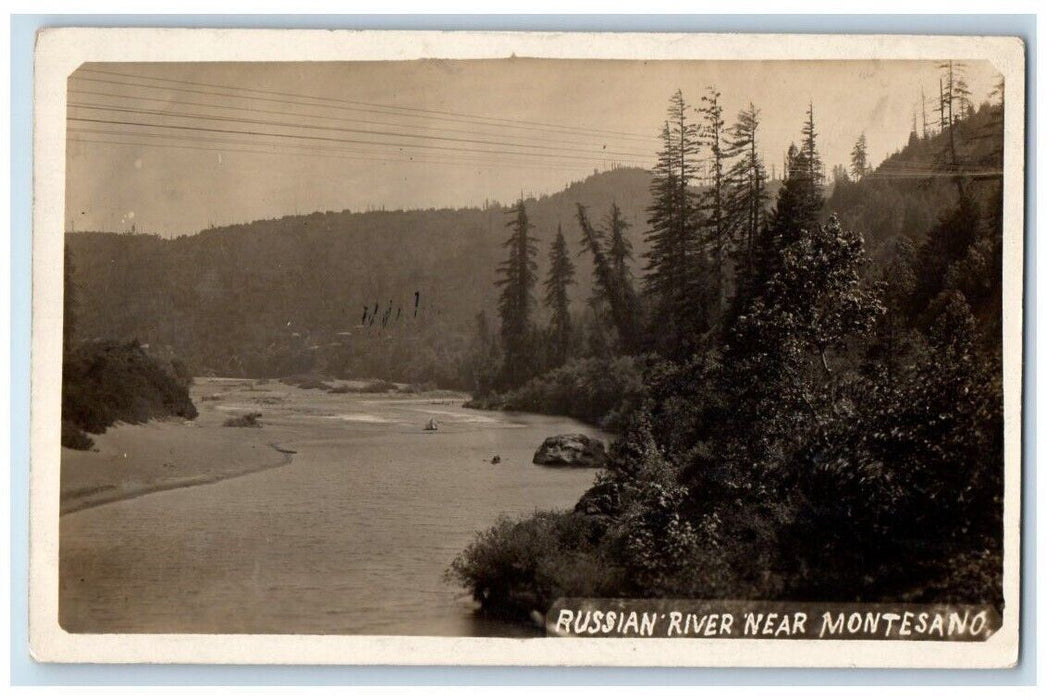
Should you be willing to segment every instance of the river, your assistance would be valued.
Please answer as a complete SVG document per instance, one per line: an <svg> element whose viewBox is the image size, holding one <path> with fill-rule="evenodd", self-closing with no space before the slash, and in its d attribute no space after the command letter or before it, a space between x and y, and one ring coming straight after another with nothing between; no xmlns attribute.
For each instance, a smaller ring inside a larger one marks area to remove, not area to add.
<svg viewBox="0 0 1047 700"><path fill-rule="evenodd" d="M66 630L83 632L371 634L520 636L536 633L531 627L480 619L468 594L443 576L449 564L478 531L491 526L500 515L525 515L537 509L570 508L593 481L593 470L544 468L530 463L534 451L546 436L569 431L608 437L571 419L528 414L487 412L462 408L462 397L407 396L399 394L331 394L271 384L200 379L192 390L201 415L192 425L172 425L172 460L194 429L220 431L234 441L251 428L220 428L222 418L262 406L264 431L283 448L297 451L286 465L212 483L146 494L63 515L60 530L60 618ZM422 430L430 417L439 421L437 432Z"/></svg>

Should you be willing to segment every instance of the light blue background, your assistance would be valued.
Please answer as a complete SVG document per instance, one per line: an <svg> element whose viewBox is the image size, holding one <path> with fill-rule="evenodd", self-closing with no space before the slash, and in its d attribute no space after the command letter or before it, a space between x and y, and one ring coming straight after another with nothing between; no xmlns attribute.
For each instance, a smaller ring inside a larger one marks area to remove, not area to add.
<svg viewBox="0 0 1047 700"><path fill-rule="evenodd" d="M15 685L157 685L500 684L873 684L1035 684L1035 443L1024 440L1023 475L1022 648L1019 668L1007 671L939 671L760 669L557 669L456 667L325 667L39 664L30 659L27 642L29 405L32 134L32 52L37 29L64 26L340 28L350 29L743 32L958 34L1013 35L1024 37L1027 46L1026 191L1025 405L1023 435L1035 435L1035 295L1035 164L1035 15L972 16L831 15L715 16L691 15L487 15L375 16L311 15L14 15L11 19L11 268L12 272L11 423L11 682Z"/></svg>

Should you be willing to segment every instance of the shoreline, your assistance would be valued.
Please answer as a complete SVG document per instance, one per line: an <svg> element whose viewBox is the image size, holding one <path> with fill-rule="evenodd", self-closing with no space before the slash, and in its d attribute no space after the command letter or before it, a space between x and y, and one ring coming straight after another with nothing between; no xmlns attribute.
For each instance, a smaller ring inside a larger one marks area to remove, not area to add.
<svg viewBox="0 0 1047 700"><path fill-rule="evenodd" d="M266 445L281 455L278 462L252 466L235 472L189 476L162 482L125 487L101 486L84 493L69 494L64 498L60 497L60 516L66 515L114 503L137 498L155 493L212 484L286 466L292 462L296 451L285 448L274 442L270 442Z"/></svg>

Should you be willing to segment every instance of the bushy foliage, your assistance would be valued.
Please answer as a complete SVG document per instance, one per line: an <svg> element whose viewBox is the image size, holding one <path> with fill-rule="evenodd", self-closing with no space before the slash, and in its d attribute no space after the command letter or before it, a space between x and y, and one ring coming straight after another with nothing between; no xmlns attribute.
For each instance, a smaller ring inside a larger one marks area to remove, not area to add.
<svg viewBox="0 0 1047 700"><path fill-rule="evenodd" d="M62 445L78 449L90 448L90 439L82 433L100 434L116 422L141 423L156 418L175 416L190 419L197 417L197 410L189 398L187 379L174 367L164 365L149 355L137 341L125 343L105 342L84 344L67 351L63 364L62 417Z"/></svg>
<svg viewBox="0 0 1047 700"><path fill-rule="evenodd" d="M61 424L61 446L77 450L86 450L91 449L94 445L94 441L81 429L72 423L63 420Z"/></svg>
<svg viewBox="0 0 1047 700"><path fill-rule="evenodd" d="M502 518L488 530L482 533L453 562L448 571L449 578L466 587L487 612L506 617L525 618L533 611L543 614L556 599L564 595L607 596L620 587L621 581L612 563L592 547L600 525L579 513L539 512L528 518L519 519Z"/></svg>
<svg viewBox="0 0 1047 700"><path fill-rule="evenodd" d="M642 359L625 356L608 359L586 358L571 360L562 366L530 380L518 388L501 394L492 394L474 400L466 405L476 408L521 411L568 416L595 425L611 428L616 426L623 412L627 412L630 406L642 398L645 390Z"/></svg>
<svg viewBox="0 0 1047 700"><path fill-rule="evenodd" d="M511 533L553 532L550 525L526 520L477 541L486 562L510 553L496 568L507 578L518 572L513 597L548 602L535 592L551 588L534 574L548 561L596 561L602 595L810 600L1002 603L1003 402L999 318L1002 236L999 187L953 181L957 196L924 221L924 230L893 238L877 266L869 266L862 234L821 213L813 124L809 114L803 147L793 151L790 172L752 257L742 266L732 309L720 327L692 339L693 352L644 361L642 389L615 423L620 436L611 446L607 466L571 515L559 515L586 536L537 539L554 554L525 553L526 566L515 571L512 560L521 550ZM873 170L856 183L839 181L838 199L899 195L901 187L884 185ZM520 395L526 408L540 403L532 397L559 396L542 379ZM911 157L941 145L941 139L913 140ZM570 595L582 594L560 577L555 590ZM497 610L497 588L489 588L484 606ZM475 570L460 569L461 581L475 585ZM958 125L957 134L974 127L973 117Z"/></svg>
<svg viewBox="0 0 1047 700"><path fill-rule="evenodd" d="M619 471L613 481L617 504L617 512L607 536L637 595L656 596L672 592L676 581L694 561L701 550L698 529L683 515L681 507L689 495L688 489L678 478L677 467L667 460L655 443L645 416L642 411L630 427L625 440L633 454L625 460L621 451L613 455Z"/></svg>

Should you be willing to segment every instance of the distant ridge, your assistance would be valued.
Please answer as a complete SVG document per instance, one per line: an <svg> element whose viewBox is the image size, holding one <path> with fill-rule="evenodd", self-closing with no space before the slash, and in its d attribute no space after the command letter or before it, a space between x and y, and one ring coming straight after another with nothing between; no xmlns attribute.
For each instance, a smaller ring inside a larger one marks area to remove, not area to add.
<svg viewBox="0 0 1047 700"><path fill-rule="evenodd" d="M165 240L157 236L91 232L68 233L82 309L77 335L82 338L134 337L184 358L195 371L231 375L284 375L303 370L309 356L335 354L324 362L345 375L361 373L411 381L390 364L409 362L396 353L413 355L421 344L436 348L424 362L438 365L444 349L467 341L478 311L495 314L495 269L504 256L506 202L482 208L313 213L211 228L194 235ZM638 266L642 264L650 172L639 168L619 168L595 173L557 193L524 200L540 247L539 276L545 276L547 248L560 224L573 254L581 253L575 203L587 206L593 219L600 222L615 200L629 223ZM578 282L572 290L573 307L582 309L591 292L591 272L588 260L578 259ZM382 360L361 360L373 350Z"/></svg>
<svg viewBox="0 0 1047 700"><path fill-rule="evenodd" d="M404 382L435 380L447 387L468 388L468 378L461 376L458 359L474 339L477 314L484 310L491 327L496 327L496 268L504 258L508 202L480 208L314 213L213 228L178 238L93 232L67 234L80 301L78 338L134 338L185 360L193 372L233 376L284 376L314 370L345 377L375 377ZM859 182L837 181L825 201L824 216L837 213L845 227L863 233L873 264L870 274L889 261L897 241L904 237L919 243L942 215L957 204L950 143L943 134L923 139L915 138ZM591 220L600 223L616 201L630 227L628 233L634 247L633 273L642 277L651 173L637 167L598 172L553 194L524 200L539 246L539 281L546 275L548 246L560 225L577 263L577 282L570 290L573 311L583 312L592 290L591 263L581 252L575 204L588 206ZM1002 109L986 105L955 127L958 169L969 174L967 188L987 217L999 211L1002 159ZM779 182L766 185L772 201Z"/></svg>

